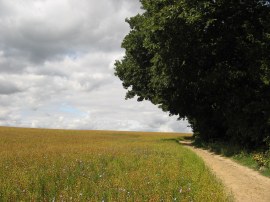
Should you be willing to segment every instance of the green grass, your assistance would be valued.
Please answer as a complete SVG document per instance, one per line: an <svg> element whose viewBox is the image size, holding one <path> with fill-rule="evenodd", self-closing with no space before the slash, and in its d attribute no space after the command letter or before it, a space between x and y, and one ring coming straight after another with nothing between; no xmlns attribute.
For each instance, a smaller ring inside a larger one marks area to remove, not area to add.
<svg viewBox="0 0 270 202"><path fill-rule="evenodd" d="M243 152L243 151L241 152L232 156L233 160L234 160L242 165L246 166L250 168L258 171L263 175L267 177L270 177L270 165L266 166L268 167L261 168L258 164L254 159L253 156L254 155L253 153Z"/></svg>
<svg viewBox="0 0 270 202"><path fill-rule="evenodd" d="M200 158L190 151L179 145L176 140L184 134L143 133L135 132L54 130L36 129L21 129L0 127L0 201L228 201L232 199L226 194L222 185L208 169Z"/></svg>
<svg viewBox="0 0 270 202"><path fill-rule="evenodd" d="M270 156L264 158L268 161L267 167L266 165L262 168L254 158L254 154L257 154L262 152L260 151L249 151L244 149L239 146L234 144L230 144L222 142L216 142L208 143L197 141L198 142L195 141L194 145L198 147L201 147L209 150L217 154L219 154L230 158L240 164L248 167L257 171L263 175L269 177L270 177Z"/></svg>

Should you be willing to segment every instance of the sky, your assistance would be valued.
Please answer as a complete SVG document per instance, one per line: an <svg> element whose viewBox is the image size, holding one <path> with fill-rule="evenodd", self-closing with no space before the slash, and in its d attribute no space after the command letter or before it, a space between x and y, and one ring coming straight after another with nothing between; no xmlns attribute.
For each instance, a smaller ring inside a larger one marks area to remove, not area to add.
<svg viewBox="0 0 270 202"><path fill-rule="evenodd" d="M139 0L82 0L78 1L70 0L0 0L0 126L7 126L30 127L39 128L90 129L99 130L156 131L179 132L191 132L186 121L178 121L176 116L171 117L156 106L147 101L139 102L135 99L125 100L126 91L118 78L114 76L114 61L122 58L125 50L121 48L121 43L124 37L129 31L129 26L124 20L141 12Z"/></svg>

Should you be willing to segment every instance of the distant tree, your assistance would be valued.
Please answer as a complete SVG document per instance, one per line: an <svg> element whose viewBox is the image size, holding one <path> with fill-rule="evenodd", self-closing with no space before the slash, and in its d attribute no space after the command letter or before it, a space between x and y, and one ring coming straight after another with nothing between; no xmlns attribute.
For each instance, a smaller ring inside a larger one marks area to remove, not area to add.
<svg viewBox="0 0 270 202"><path fill-rule="evenodd" d="M128 19L131 30L124 40L122 46L126 51L123 60L115 62L115 74L122 80L124 88L128 89L126 98L138 97L138 101L149 100L154 104L173 115L177 115L181 118L188 118L195 135L205 140L215 139L232 141L249 146L261 145L270 132L270 12L269 1L249 0L236 1L230 0L141 0L144 13Z"/></svg>

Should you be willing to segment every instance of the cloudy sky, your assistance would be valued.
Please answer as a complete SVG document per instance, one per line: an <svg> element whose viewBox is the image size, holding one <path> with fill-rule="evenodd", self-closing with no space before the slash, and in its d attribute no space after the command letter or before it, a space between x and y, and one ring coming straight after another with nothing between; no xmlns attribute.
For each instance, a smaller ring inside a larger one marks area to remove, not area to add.
<svg viewBox="0 0 270 202"><path fill-rule="evenodd" d="M124 50L120 48L122 40L129 30L128 24L125 23L125 18L133 16L140 12L140 4L137 0L13 0L0 0L0 125L5 126L35 127L56 128L81 129L141 130L146 131L190 131L185 121L176 121L177 117L170 117L155 106L148 102L138 102L134 100L125 100L125 91L122 87L120 80L114 76L114 63L116 59L120 59L124 54Z"/></svg>

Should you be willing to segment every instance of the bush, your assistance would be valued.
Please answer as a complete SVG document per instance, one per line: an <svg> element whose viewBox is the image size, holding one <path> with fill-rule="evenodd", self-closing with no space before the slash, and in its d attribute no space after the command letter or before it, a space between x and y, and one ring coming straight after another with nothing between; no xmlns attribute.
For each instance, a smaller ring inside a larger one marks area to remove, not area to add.
<svg viewBox="0 0 270 202"><path fill-rule="evenodd" d="M258 153L256 154L255 155L254 153L253 158L257 163L259 167L259 168L264 167L270 166L269 165L269 161L264 153Z"/></svg>

